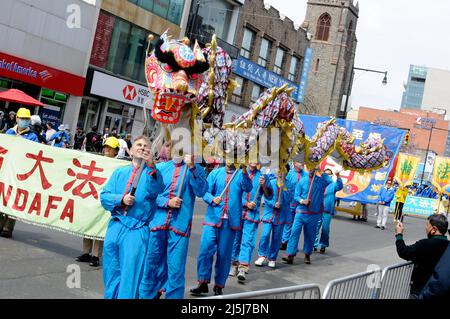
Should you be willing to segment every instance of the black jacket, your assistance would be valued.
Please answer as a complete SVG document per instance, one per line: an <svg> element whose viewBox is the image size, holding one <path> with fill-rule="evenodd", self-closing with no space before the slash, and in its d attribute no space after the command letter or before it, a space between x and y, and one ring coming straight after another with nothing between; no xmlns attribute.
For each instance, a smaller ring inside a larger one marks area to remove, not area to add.
<svg viewBox="0 0 450 319"><path fill-rule="evenodd" d="M431 276L436 266L444 252L448 246L448 240L446 236L435 236L429 239L423 239L410 246L407 246L404 241L402 235L396 235L396 242L397 252L400 258L414 262L414 269L412 275L411 294L419 295L420 293Z"/></svg>
<svg viewBox="0 0 450 319"><path fill-rule="evenodd" d="M442 256L434 271L432 276L424 288L419 298L424 299L435 299L450 300L450 244Z"/></svg>

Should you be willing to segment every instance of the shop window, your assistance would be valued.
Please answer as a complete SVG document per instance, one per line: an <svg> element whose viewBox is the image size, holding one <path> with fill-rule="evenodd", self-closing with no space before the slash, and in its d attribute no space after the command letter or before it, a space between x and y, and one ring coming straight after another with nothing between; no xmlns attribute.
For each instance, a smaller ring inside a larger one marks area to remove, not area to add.
<svg viewBox="0 0 450 319"><path fill-rule="evenodd" d="M254 84L252 89L251 100L253 102L255 102L259 97L263 91L263 87L257 84Z"/></svg>
<svg viewBox="0 0 450 319"><path fill-rule="evenodd" d="M244 84L244 79L241 77L237 76L236 75L235 80L239 85L234 91L232 95L231 101L234 103L239 104L241 104L242 100L242 96Z"/></svg>

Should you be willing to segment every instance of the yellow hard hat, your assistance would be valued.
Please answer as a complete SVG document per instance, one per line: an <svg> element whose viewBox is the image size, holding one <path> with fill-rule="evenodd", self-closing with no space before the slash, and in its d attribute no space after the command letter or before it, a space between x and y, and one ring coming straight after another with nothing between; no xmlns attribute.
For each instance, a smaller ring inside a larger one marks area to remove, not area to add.
<svg viewBox="0 0 450 319"><path fill-rule="evenodd" d="M107 138L104 144L104 146L108 146L114 149L119 148L120 144L117 138L112 136Z"/></svg>
<svg viewBox="0 0 450 319"><path fill-rule="evenodd" d="M19 118L31 118L31 115L30 110L29 110L25 108L20 108L17 113L16 116Z"/></svg>

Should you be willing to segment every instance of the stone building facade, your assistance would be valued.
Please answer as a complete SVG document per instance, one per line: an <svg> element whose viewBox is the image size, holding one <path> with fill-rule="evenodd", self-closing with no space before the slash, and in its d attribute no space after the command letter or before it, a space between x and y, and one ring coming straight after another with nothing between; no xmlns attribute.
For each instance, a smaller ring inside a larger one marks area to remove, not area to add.
<svg viewBox="0 0 450 319"><path fill-rule="evenodd" d="M262 77L267 76L277 78L276 84L271 85L268 81L266 86L253 81L251 77L247 77L241 74L236 77L241 86L235 91L230 104L230 112L238 115L247 111L257 95L267 88L277 86L281 83L288 82L293 86L299 86L305 52L309 45L306 31L295 25L293 21L286 17L281 16L279 11L262 0L246 1L241 10L239 24L237 28L234 45L240 49L240 55L238 62L244 59L250 69L254 66L264 68L267 72L263 72ZM314 113L314 110L299 110L303 113Z"/></svg>
<svg viewBox="0 0 450 319"><path fill-rule="evenodd" d="M305 104L310 108L317 109L319 115L344 117L345 94L351 91L353 69L357 42L355 31L357 26L359 11L358 4L354 5L352 0L308 0L305 20L302 26L308 33L311 38L311 46L313 53L312 66L309 75Z"/></svg>

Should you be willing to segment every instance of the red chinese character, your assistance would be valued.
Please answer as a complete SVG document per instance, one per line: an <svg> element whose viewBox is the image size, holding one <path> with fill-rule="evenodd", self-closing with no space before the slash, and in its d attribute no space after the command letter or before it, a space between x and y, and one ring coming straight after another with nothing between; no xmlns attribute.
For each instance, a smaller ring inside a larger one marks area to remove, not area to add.
<svg viewBox="0 0 450 319"><path fill-rule="evenodd" d="M0 146L0 156L2 155L6 155L7 152L8 154L8 150ZM2 167L4 158L2 157L0 157L0 170Z"/></svg>
<svg viewBox="0 0 450 319"><path fill-rule="evenodd" d="M72 194L75 196L78 196L84 199L92 195L95 199L99 199L98 194L93 183L98 185L102 185L106 182L107 178L95 177L94 174L96 172L102 172L105 170L96 167L96 162L92 161L90 165L82 165L77 159L73 159L73 163L76 167L81 168L88 171L88 174L75 173L70 167L67 172L69 176L75 177L76 179L68 183L64 187L64 192L70 190L77 180L83 180L83 182L72 190ZM88 185L91 191L84 193L82 192L86 185Z"/></svg>
<svg viewBox="0 0 450 319"><path fill-rule="evenodd" d="M17 175L18 180L23 181L28 179L35 172L38 167L39 171L41 180L41 184L44 190L46 190L53 186L49 183L45 175L41 162L52 163L55 161L51 158L47 158L43 156L43 151L41 151L36 155L29 153L26 154L26 157L32 159L36 161L35 165L31 171L27 173L22 175L18 174Z"/></svg>

